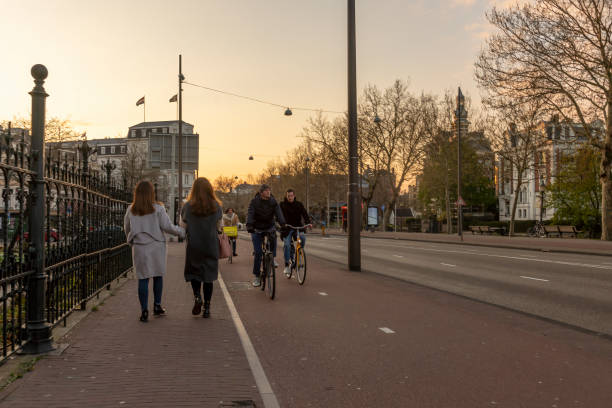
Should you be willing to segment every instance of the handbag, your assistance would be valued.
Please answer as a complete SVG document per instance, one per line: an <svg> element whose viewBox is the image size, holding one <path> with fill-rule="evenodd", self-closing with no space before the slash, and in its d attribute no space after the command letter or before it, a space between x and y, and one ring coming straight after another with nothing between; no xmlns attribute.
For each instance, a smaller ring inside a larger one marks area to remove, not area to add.
<svg viewBox="0 0 612 408"><path fill-rule="evenodd" d="M229 257L231 253L231 249L232 250L230 245L229 240L226 234L222 233L223 234L217 234L218 238L219 246L219 259L224 259Z"/></svg>

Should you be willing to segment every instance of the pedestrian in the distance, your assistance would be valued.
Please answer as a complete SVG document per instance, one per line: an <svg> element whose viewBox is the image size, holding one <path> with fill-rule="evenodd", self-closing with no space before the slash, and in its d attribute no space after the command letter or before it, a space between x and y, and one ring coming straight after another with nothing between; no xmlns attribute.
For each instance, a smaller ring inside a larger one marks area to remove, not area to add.
<svg viewBox="0 0 612 408"><path fill-rule="evenodd" d="M164 315L166 311L162 306L163 277L166 271L166 233L184 237L185 233L184 229L172 224L163 206L156 202L154 187L149 181L140 181L134 190L133 201L125 214L124 227L128 244L131 246L134 269L138 280L138 295L141 307L141 313L140 320L145 323L148 319L148 286L149 278L153 278L154 306L154 315Z"/></svg>
<svg viewBox="0 0 612 408"><path fill-rule="evenodd" d="M237 227L239 220L238 215L234 212L233 208L227 208L223 217L223 227ZM231 236L233 237L229 237L232 246L233 256L238 256L236 249L236 236Z"/></svg>
<svg viewBox="0 0 612 408"><path fill-rule="evenodd" d="M194 181L188 198L181 212L181 225L185 227L187 239L184 275L186 281L191 283L194 296L194 305L192 311L192 315L199 315L204 304L203 318L208 318L210 314L210 305L213 289L213 283L218 277L218 269L219 247L218 236L222 215L221 202L216 196L209 180L201 176ZM203 285L204 291L204 302L202 302L201 289Z"/></svg>

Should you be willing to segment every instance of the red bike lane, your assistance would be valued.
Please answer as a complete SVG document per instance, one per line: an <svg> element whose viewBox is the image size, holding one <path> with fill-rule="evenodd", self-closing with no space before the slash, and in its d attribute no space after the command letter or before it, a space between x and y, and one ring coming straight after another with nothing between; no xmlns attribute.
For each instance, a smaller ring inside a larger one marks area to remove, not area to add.
<svg viewBox="0 0 612 408"><path fill-rule="evenodd" d="M279 402L282 407L608 407L612 380L612 342L553 323L468 299L375 274L349 272L338 265L312 257L308 258L308 275L304 286L299 286L295 279L287 280L279 267L277 271L277 292L275 300L268 299L263 292L250 286L252 262L250 242L239 239L239 254L232 265L221 263L221 273Z"/></svg>

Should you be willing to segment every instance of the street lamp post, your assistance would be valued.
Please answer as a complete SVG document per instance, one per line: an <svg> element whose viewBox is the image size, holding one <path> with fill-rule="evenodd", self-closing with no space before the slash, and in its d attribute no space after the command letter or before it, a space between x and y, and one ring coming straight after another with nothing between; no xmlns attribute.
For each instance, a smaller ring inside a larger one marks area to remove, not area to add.
<svg viewBox="0 0 612 408"><path fill-rule="evenodd" d="M106 172L106 174L107 180L106 180L109 187L111 186L111 177L112 171L116 169L116 164L112 161L109 158L102 166Z"/></svg>
<svg viewBox="0 0 612 408"><path fill-rule="evenodd" d="M309 202L309 166L310 158L306 157L305 161L306 161L305 175L306 189L306 211L309 215L310 211Z"/></svg>
<svg viewBox="0 0 612 408"><path fill-rule="evenodd" d="M349 270L354 271L361 271L360 230L361 219L360 212L360 198L357 184L358 180L358 155L357 100L356 77L356 69L355 0L348 0L348 22L347 26L348 30L348 138L349 180L348 205L348 226L349 230L348 241L348 258Z"/></svg>
<svg viewBox="0 0 612 408"><path fill-rule="evenodd" d="M175 218L180 212L182 207L183 189L183 181L182 177L183 173L183 167L182 158L183 148L182 141L183 143L182 116L182 84L185 78L182 73L182 55L179 55L179 64L178 87L179 87L178 94L178 108L179 112L178 135L178 198L177 202L178 206L175 209ZM179 242L182 242L182 238L179 237Z"/></svg>
<svg viewBox="0 0 612 408"><path fill-rule="evenodd" d="M544 201L544 197L546 185L544 184L543 180L541 180L540 185L540 223L542 223L543 219L543 213L544 205L543 207Z"/></svg>

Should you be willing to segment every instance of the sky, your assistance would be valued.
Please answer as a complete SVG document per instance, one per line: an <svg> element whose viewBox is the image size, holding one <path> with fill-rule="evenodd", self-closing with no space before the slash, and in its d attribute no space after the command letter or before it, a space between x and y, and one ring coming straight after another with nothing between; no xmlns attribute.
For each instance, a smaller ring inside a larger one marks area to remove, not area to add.
<svg viewBox="0 0 612 408"><path fill-rule="evenodd" d="M44 64L49 72L45 87L50 96L47 100L47 117L69 118L77 130L87 132L88 138L125 137L129 126L143 122L143 106L135 107L136 100L146 96L146 120L176 120L177 106L167 100L177 92L178 55L182 54L184 74L188 82L269 101L283 106L342 111L347 110L347 0L116 0L94 1L70 0L0 0L3 19L0 29L0 42L3 55L0 67L0 120L30 116L30 98L28 93L33 87L30 67L38 63ZM412 91L439 94L459 86L478 103L479 93L473 78L473 64L490 29L484 15L493 4L506 4L506 0L356 0L357 72L358 94L369 83L384 89L398 79L408 80ZM294 110L291 117L283 116L284 108L261 104L184 85L183 120L194 125L200 136L199 174L214 179L220 175L245 177L259 172L272 160L281 158L302 140L298 137L312 112Z"/></svg>

